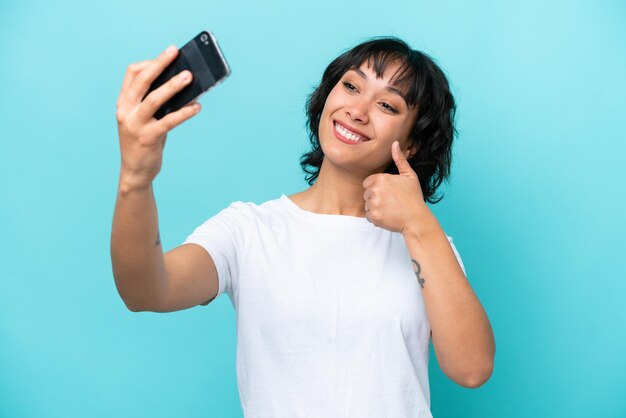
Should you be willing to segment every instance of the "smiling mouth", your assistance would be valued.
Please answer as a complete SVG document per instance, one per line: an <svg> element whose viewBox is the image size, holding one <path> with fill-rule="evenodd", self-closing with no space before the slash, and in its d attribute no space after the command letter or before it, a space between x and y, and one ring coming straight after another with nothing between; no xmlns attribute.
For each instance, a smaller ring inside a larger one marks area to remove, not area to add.
<svg viewBox="0 0 626 418"><path fill-rule="evenodd" d="M365 142L371 140L367 136L357 133L347 128L336 121L333 121L334 125L334 129L341 137L350 141L357 142Z"/></svg>

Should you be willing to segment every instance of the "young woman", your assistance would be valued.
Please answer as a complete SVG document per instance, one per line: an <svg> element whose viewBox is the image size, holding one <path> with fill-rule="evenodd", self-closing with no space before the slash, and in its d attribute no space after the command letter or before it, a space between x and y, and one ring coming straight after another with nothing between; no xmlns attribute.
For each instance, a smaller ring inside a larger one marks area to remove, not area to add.
<svg viewBox="0 0 626 418"><path fill-rule="evenodd" d="M489 320L468 281L458 252L425 202L436 203L435 190L450 174L455 104L445 76L432 59L396 38L373 38L340 55L328 66L317 89L311 94L306 106L312 149L300 159L310 187L302 192L260 203L236 201L197 227L181 246L162 254L152 182L159 171L167 131L198 113L197 102L156 121L151 115L190 80L182 73L140 101L151 83L176 56L176 49L155 59L130 65L123 83L117 111L122 163L110 246L117 289L130 311L168 312L205 304L226 292L237 312L237 372L241 404L245 417L431 417L428 369L430 337L442 372L463 387L478 387L488 380L494 367L495 343Z"/></svg>

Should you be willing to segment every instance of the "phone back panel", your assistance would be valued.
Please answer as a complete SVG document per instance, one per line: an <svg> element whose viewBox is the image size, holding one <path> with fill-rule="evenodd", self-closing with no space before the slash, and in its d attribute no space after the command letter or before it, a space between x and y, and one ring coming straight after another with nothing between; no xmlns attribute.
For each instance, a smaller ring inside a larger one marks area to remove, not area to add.
<svg viewBox="0 0 626 418"><path fill-rule="evenodd" d="M154 115L155 119L160 119L167 114L178 110L199 97L213 87L218 84L230 74L230 69L223 56L215 39L210 33L203 31L181 48L178 56L152 83L146 95L158 88L176 75L185 70L191 71L193 75L192 82L176 94L161 107Z"/></svg>

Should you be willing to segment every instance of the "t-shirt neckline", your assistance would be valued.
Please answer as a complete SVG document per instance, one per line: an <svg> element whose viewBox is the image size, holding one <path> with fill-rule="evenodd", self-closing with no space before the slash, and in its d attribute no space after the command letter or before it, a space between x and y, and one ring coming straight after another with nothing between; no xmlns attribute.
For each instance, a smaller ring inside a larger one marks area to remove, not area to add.
<svg viewBox="0 0 626 418"><path fill-rule="evenodd" d="M319 224L326 224L336 226L353 226L361 228L375 228L376 226L371 223L367 218L348 215L326 214L321 214L305 210L301 208L286 195L285 194L281 194L279 201L283 203L285 207L297 215L315 222Z"/></svg>

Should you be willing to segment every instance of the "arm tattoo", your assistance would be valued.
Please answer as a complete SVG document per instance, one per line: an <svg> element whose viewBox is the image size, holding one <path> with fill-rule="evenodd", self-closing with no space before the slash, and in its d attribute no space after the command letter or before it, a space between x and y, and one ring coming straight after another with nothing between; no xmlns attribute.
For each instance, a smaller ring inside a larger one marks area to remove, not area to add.
<svg viewBox="0 0 626 418"><path fill-rule="evenodd" d="M411 259L418 282L420 284L421 288L424 288L425 280L423 277L420 277L421 268L417 261L413 259Z"/></svg>
<svg viewBox="0 0 626 418"><path fill-rule="evenodd" d="M156 243L155 241L155 246L159 246L161 244L160 233L158 230L157 234Z"/></svg>

